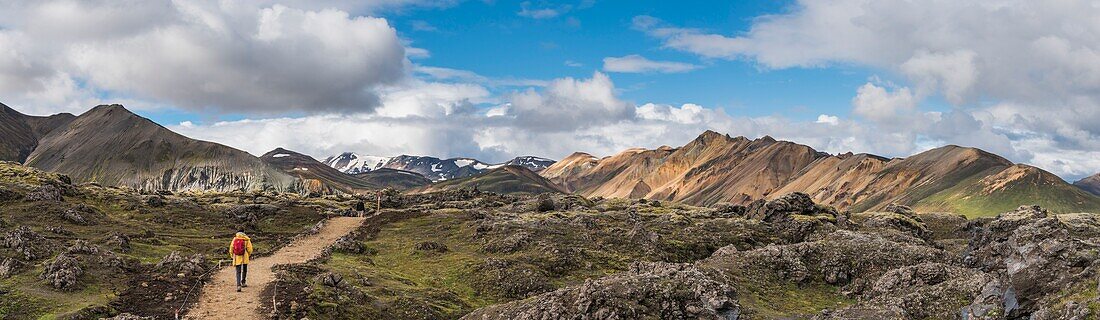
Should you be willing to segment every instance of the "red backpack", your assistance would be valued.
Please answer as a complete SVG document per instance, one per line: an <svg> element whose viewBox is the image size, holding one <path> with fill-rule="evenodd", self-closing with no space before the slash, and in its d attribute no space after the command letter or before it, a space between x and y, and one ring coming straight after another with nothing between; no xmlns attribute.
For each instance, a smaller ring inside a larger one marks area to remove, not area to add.
<svg viewBox="0 0 1100 320"><path fill-rule="evenodd" d="M231 251L233 255L241 256L245 255L247 250L246 243L245 239L237 238L232 241L232 249Z"/></svg>

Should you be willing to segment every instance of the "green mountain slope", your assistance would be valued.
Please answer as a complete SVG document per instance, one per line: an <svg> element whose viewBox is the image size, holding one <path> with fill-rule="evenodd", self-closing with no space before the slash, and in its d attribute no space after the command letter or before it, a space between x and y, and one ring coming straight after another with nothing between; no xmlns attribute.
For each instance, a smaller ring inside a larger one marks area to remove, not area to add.
<svg viewBox="0 0 1100 320"><path fill-rule="evenodd" d="M564 189L530 170L520 166L510 165L494 169L482 174L463 178L443 181L430 185L417 191L424 193L448 190L469 189L475 188L479 190L504 194L530 194L553 193L567 193Z"/></svg>
<svg viewBox="0 0 1100 320"><path fill-rule="evenodd" d="M1100 198L1068 184L1053 174L1031 166L1017 164L989 176L975 175L952 187L917 201L913 208L919 211L935 211L960 213L969 217L990 216L1000 212L1010 211L1021 205L1039 205L1055 213L1086 212L1100 212Z"/></svg>
<svg viewBox="0 0 1100 320"><path fill-rule="evenodd" d="M415 172L388 168L381 168L353 175L357 178L365 180L373 184L378 185L384 188L391 188L399 190L403 190L421 187L431 184L431 180Z"/></svg>

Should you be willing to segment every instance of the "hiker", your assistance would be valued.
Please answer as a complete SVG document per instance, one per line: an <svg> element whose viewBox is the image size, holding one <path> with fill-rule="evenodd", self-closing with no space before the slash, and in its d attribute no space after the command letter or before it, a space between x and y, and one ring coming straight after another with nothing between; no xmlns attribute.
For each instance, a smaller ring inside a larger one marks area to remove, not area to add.
<svg viewBox="0 0 1100 320"><path fill-rule="evenodd" d="M241 287L247 287L246 283L247 269L250 255L253 251L253 247L249 237L245 234L243 229L239 229L231 243L229 249L230 253L236 273L237 292L241 292Z"/></svg>

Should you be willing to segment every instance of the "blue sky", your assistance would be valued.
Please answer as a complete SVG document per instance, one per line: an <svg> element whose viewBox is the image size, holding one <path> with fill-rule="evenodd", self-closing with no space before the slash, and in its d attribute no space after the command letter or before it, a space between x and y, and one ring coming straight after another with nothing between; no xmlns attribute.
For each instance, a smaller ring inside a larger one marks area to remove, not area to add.
<svg viewBox="0 0 1100 320"><path fill-rule="evenodd" d="M651 102L677 105L691 103L722 109L731 114L750 116L781 115L795 119L812 120L821 114L848 115L853 93L873 73L855 66L836 66L802 69L765 69L749 60L732 61L702 58L692 54L663 48L661 41L632 28L632 18L642 15L653 16L676 25L731 34L747 31L755 17L785 12L792 4L788 1L699 1L689 5L667 1L600 1L585 5L584 1L549 3L529 2L528 8L541 8L565 11L556 17L537 19L519 16L524 6L522 2L502 1L465 1L449 7L414 7L381 10L378 15L387 18L403 39L409 40L411 46L428 50L431 56L412 60L416 64L473 71L486 77L546 80L563 77L583 78L602 68L604 58L638 54L652 60L684 62L699 65L699 69L681 73L610 73L623 99L640 103ZM173 110L140 110L143 115L161 123L195 122L244 119L246 115L184 112ZM504 87L496 91L507 92L518 88Z"/></svg>
<svg viewBox="0 0 1100 320"><path fill-rule="evenodd" d="M947 144L978 147L1021 163L1038 166L1071 180L1100 171L1100 76L1100 25L1094 23L1100 9L1087 0L1061 2L812 0L770 1L660 1L266 0L87 1L83 0L0 1L0 90L1 101L27 114L80 113L97 104L118 103L183 135L226 144L258 155L279 146L321 158L347 151L384 156L403 154L476 157L492 163L523 154L559 158L579 150L602 156L633 147L679 146L707 129L754 138L766 135L801 143L829 153L866 152L891 157L906 156Z"/></svg>

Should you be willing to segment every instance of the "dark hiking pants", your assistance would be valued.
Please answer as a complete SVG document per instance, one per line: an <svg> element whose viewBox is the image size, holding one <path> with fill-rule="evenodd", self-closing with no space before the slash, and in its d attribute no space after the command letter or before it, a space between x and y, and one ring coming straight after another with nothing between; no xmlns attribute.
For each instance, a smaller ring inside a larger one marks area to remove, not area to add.
<svg viewBox="0 0 1100 320"><path fill-rule="evenodd" d="M245 284L246 283L247 271L247 264L241 264L235 266L236 276L236 280L237 286L240 286Z"/></svg>

